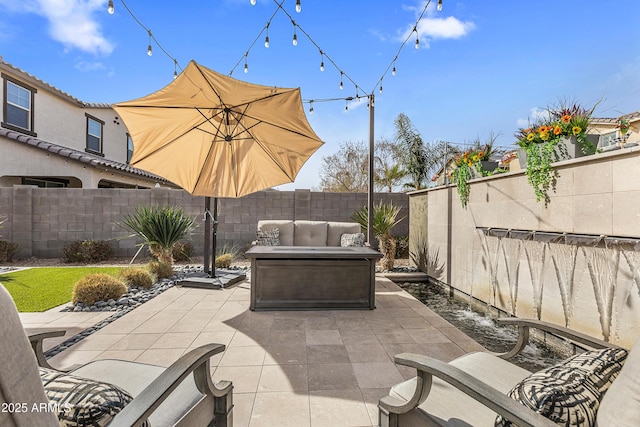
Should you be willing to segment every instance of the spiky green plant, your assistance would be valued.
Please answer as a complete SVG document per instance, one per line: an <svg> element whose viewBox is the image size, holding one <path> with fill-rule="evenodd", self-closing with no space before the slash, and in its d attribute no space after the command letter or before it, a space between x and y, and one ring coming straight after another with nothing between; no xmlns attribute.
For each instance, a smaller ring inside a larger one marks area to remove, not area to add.
<svg viewBox="0 0 640 427"><path fill-rule="evenodd" d="M195 227L194 219L188 216L181 207L153 207L141 206L136 208L134 213L129 215L125 215L118 225L138 235L143 241L142 245L147 245L152 255L156 257L161 263L172 265L173 261L172 253L174 245L181 240L189 236Z"/></svg>
<svg viewBox="0 0 640 427"><path fill-rule="evenodd" d="M374 234L379 239L379 247L383 257L381 261L381 268L388 271L393 270L394 266L396 246L396 242L391 232L394 226L405 218L397 218L401 208L391 203L386 204L381 202L375 206L374 204L372 229ZM352 214L352 219L361 225L361 229L366 230L368 223L368 208L365 206Z"/></svg>

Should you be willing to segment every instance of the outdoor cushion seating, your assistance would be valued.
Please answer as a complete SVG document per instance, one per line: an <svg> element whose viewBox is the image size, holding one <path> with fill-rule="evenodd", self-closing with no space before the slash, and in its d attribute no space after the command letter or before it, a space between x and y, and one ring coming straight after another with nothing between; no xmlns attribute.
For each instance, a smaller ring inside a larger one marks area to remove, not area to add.
<svg viewBox="0 0 640 427"><path fill-rule="evenodd" d="M265 233L277 229L278 233L279 244L283 246L305 246L312 247L341 246L341 238L343 234L352 234L362 232L359 223L343 222L319 221L297 220L293 221L289 220L259 220L257 228L258 239L255 243L259 246L261 233Z"/></svg>
<svg viewBox="0 0 640 427"><path fill-rule="evenodd" d="M97 360L67 372L74 378L58 385L48 392L59 393L67 386L76 390L96 389L97 382L115 385L105 394L118 395L118 399L128 400L120 389L134 398L119 412L114 409L122 403L107 403L109 414L103 415L103 423L112 418L108 426L139 426L148 420L153 427L175 425L232 427L232 384L225 380L213 385L209 364L210 357L224 351L225 346L220 344L208 344L190 351L167 368L134 362L118 360ZM56 414L58 409L68 409L70 400L57 394L52 401L47 398L38 366L48 369L42 374L47 384L57 377L55 369L48 364L43 352L43 339L64 335L64 331L49 331L27 336L23 328L14 302L4 287L0 286L0 380L0 426L51 427L61 425ZM78 411L79 415L74 421L85 420L86 411ZM85 399L102 402L110 397L104 394L94 399ZM87 379L87 385L77 387L77 382ZM102 392L105 388L103 384L97 386ZM63 425L73 425L70 420ZM78 425L103 425L97 423Z"/></svg>
<svg viewBox="0 0 640 427"><path fill-rule="evenodd" d="M471 353L447 363L421 355L405 353L396 355L395 364L416 368L417 376L392 387L388 395L379 400L379 426L493 426L548 427L562 425L609 427L638 426L640 418L640 383L637 379L640 374L640 339L630 352L611 344L568 329L540 321L508 318L498 320L504 324L518 325L520 339L512 350L503 354L484 352ZM528 342L531 327L566 338L579 347L591 350L568 359L562 363L534 374L508 361L521 352Z"/></svg>

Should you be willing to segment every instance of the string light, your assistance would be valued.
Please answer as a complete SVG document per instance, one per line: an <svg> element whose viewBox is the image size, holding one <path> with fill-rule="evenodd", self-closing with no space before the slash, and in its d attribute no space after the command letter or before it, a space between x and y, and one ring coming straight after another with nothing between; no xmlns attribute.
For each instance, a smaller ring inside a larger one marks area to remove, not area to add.
<svg viewBox="0 0 640 427"><path fill-rule="evenodd" d="M267 34L266 35L265 41L264 44L265 48L269 48L269 37L268 32L270 23L267 23L266 27L265 28Z"/></svg>
<svg viewBox="0 0 640 427"><path fill-rule="evenodd" d="M300 0L296 0L296 4L295 9L297 13L300 13L301 11L301 2ZM441 6L439 2L440 8ZM441 0L440 1L441 3Z"/></svg>
<svg viewBox="0 0 640 427"><path fill-rule="evenodd" d="M246 75L248 72L248 67L247 60L248 52L246 52L245 55L244 72Z"/></svg>
<svg viewBox="0 0 640 427"><path fill-rule="evenodd" d="M178 63L177 65L177 60L174 59L174 73L173 77L174 81L176 79L178 75L177 73L177 69Z"/></svg>
<svg viewBox="0 0 640 427"><path fill-rule="evenodd" d="M414 30L416 34L415 48L418 49L419 49L419 35L417 29L417 27L414 27Z"/></svg>
<svg viewBox="0 0 640 427"><path fill-rule="evenodd" d="M310 104L309 113L312 114L314 113L313 100L310 100L309 103Z"/></svg>
<svg viewBox="0 0 640 427"><path fill-rule="evenodd" d="M343 74L344 74L341 70L340 72L340 82L339 86L340 90L343 90L344 89L343 82Z"/></svg>
<svg viewBox="0 0 640 427"><path fill-rule="evenodd" d="M437 11L442 11L443 7L443 0L438 0L437 9Z"/></svg>
<svg viewBox="0 0 640 427"><path fill-rule="evenodd" d="M379 93L382 94L383 92L383 90L382 81L381 81L379 89Z"/></svg>
<svg viewBox="0 0 640 427"><path fill-rule="evenodd" d="M256 5L256 0L250 0L251 5L254 6Z"/></svg>
<svg viewBox="0 0 640 427"><path fill-rule="evenodd" d="M320 71L323 72L324 72L325 68L324 63L324 55L321 49L320 54L321 54L321 58Z"/></svg>
<svg viewBox="0 0 640 427"><path fill-rule="evenodd" d="M346 99L345 102L345 111L349 112L348 111L349 109L348 106L348 99Z"/></svg>
<svg viewBox="0 0 640 427"><path fill-rule="evenodd" d="M107 10L110 15L113 15L115 10L114 11L114 7L113 0L109 0L108 2L108 6Z"/></svg>
<svg viewBox="0 0 640 427"><path fill-rule="evenodd" d="M394 64L392 71L392 75L395 76L396 76L396 68Z"/></svg>
<svg viewBox="0 0 640 427"><path fill-rule="evenodd" d="M296 23L292 21L294 27L293 38L292 42L293 46L297 46L298 43L296 31Z"/></svg>

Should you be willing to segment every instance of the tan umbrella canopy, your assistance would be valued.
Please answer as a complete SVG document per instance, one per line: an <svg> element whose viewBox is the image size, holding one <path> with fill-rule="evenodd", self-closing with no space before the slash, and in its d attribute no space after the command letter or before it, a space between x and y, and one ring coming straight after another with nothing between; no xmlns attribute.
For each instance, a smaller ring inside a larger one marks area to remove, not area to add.
<svg viewBox="0 0 640 427"><path fill-rule="evenodd" d="M187 67L175 80L159 91L135 100L114 104L114 108L126 124L133 142L134 150L130 165L159 175L182 187L193 195L206 196L205 211L209 211L210 197L239 197L277 185L292 182L305 162L323 143L309 125L304 112L299 88L291 89L262 86L241 81L220 74L191 60ZM209 272L210 215L206 215L205 234L205 271ZM213 253L215 257L215 244L217 203L214 203L213 222Z"/></svg>
<svg viewBox="0 0 640 427"><path fill-rule="evenodd" d="M304 113L299 87L294 89L270 87L243 82L220 74L191 60L185 70L172 82L161 90L139 99L115 104L114 108L124 121L130 133L134 147L131 165L166 178L194 195L217 197L239 197L277 185L292 182L305 162L323 144L309 124Z"/></svg>

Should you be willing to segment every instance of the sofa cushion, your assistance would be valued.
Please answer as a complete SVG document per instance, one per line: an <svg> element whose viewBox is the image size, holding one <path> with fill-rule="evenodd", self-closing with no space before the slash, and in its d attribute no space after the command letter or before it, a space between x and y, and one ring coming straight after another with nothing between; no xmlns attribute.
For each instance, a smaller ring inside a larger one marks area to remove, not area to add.
<svg viewBox="0 0 640 427"><path fill-rule="evenodd" d="M526 378L514 387L509 393L510 397L562 426L594 426L600 401L603 396L617 376L627 356L627 351L620 348L608 348L591 351L574 356L557 365L539 371ZM501 427L510 427L515 425L498 415L495 425Z"/></svg>
<svg viewBox="0 0 640 427"><path fill-rule="evenodd" d="M277 228L279 229L279 233L280 245L287 246L294 246L294 222L290 220L260 220L257 226L257 230L264 231L268 231Z"/></svg>
<svg viewBox="0 0 640 427"><path fill-rule="evenodd" d="M275 228L271 230L258 230L256 234L257 236L256 241L256 245L261 246L280 246L279 232L279 228Z"/></svg>
<svg viewBox="0 0 640 427"><path fill-rule="evenodd" d="M640 340L638 340L630 352L618 376L602 399L598 410L596 426L601 427L633 427L637 426L640 419L640 381L637 380L640 376Z"/></svg>
<svg viewBox="0 0 640 427"><path fill-rule="evenodd" d="M363 233L345 233L341 236L341 240L340 247L363 247L365 242L365 238Z"/></svg>
<svg viewBox="0 0 640 427"><path fill-rule="evenodd" d="M356 223L346 222L328 222L327 237L327 246L336 246L336 247L341 245L341 236L346 233L360 233L361 229L360 225Z"/></svg>
<svg viewBox="0 0 640 427"><path fill-rule="evenodd" d="M318 247L327 246L327 234L328 224L324 221L311 221L297 220L294 224L294 246L313 246Z"/></svg>
<svg viewBox="0 0 640 427"><path fill-rule="evenodd" d="M61 426L67 427L84 426L98 427L105 426L129 403L133 400L132 396L122 389L111 384L79 377L54 370L45 368L39 368L40 375L48 401L56 404L57 414Z"/></svg>

